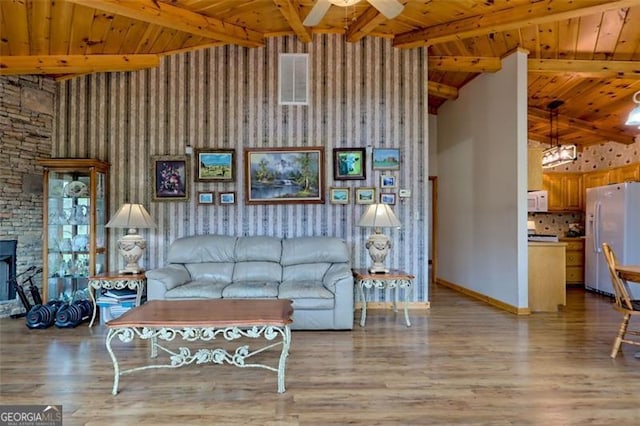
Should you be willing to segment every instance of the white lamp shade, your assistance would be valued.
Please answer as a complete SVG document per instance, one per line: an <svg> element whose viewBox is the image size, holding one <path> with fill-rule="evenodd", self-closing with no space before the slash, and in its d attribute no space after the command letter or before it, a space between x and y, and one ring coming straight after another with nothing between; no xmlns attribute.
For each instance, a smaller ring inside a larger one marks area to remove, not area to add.
<svg viewBox="0 0 640 426"><path fill-rule="evenodd" d="M630 113L626 122L625 121L625 125L638 126L640 126L640 106L636 106Z"/></svg>
<svg viewBox="0 0 640 426"><path fill-rule="evenodd" d="M152 218L142 204L134 204L125 203L122 206L105 226L107 227L135 229L140 228L155 228L156 226Z"/></svg>
<svg viewBox="0 0 640 426"><path fill-rule="evenodd" d="M630 113L624 125L640 126L640 90L633 95L633 100L637 105Z"/></svg>
<svg viewBox="0 0 640 426"><path fill-rule="evenodd" d="M401 225L400 221L398 220L393 211L387 204L371 204L358 221L356 226L367 227L373 227L377 228L388 227L400 227Z"/></svg>

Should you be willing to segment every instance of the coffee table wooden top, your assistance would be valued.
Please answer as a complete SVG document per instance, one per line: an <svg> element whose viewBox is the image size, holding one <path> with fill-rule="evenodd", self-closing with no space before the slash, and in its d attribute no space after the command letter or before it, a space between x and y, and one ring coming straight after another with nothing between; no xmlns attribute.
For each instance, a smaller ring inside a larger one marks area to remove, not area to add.
<svg viewBox="0 0 640 426"><path fill-rule="evenodd" d="M211 300L153 300L132 309L118 318L106 323L109 328L136 327L165 327L169 328L184 327L213 327L218 328L236 326L284 326L292 322L291 317L293 311L291 300L269 299L215 299Z"/></svg>

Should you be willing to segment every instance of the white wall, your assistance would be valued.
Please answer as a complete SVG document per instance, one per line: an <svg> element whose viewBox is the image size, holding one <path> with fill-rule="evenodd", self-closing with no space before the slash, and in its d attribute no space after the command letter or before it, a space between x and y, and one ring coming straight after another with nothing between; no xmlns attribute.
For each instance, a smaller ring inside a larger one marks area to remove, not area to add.
<svg viewBox="0 0 640 426"><path fill-rule="evenodd" d="M527 133L527 54L516 52L503 60L502 70L494 74L483 74L464 87L456 101L446 103L440 108L438 118L438 188L439 246L438 277L516 307L528 307L527 280L526 201Z"/></svg>

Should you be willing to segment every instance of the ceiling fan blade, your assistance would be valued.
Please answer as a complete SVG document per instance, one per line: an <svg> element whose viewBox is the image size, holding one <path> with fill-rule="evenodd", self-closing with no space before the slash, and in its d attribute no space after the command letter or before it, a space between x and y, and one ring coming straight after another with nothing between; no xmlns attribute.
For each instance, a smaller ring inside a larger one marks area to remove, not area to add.
<svg viewBox="0 0 640 426"><path fill-rule="evenodd" d="M404 5L396 0L368 0L369 3L388 19L393 19L399 15L403 11Z"/></svg>
<svg viewBox="0 0 640 426"><path fill-rule="evenodd" d="M303 22L303 26L314 26L320 23L323 18L329 9L332 4L327 0L317 0L315 4Z"/></svg>

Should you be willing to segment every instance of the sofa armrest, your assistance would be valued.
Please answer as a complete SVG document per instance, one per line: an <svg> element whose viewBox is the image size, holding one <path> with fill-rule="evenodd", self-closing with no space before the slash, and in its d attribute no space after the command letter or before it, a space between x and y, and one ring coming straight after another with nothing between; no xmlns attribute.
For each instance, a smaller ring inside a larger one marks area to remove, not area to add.
<svg viewBox="0 0 640 426"><path fill-rule="evenodd" d="M164 293L191 280L190 274L183 264L172 264L165 267L147 271L145 274L147 278L147 300L164 299Z"/></svg>
<svg viewBox="0 0 640 426"><path fill-rule="evenodd" d="M344 263L335 263L337 264L332 264L325 274L323 278L323 285L334 294L336 293L336 285L341 281L345 280L350 283L350 286L353 287L353 277L352 272L348 264Z"/></svg>

